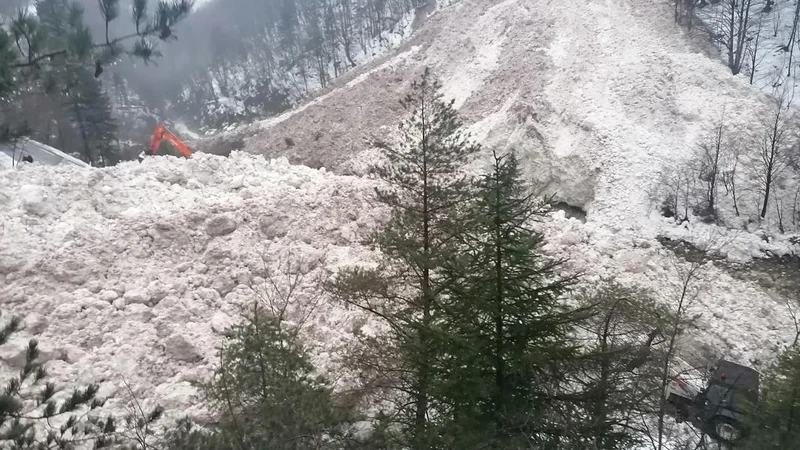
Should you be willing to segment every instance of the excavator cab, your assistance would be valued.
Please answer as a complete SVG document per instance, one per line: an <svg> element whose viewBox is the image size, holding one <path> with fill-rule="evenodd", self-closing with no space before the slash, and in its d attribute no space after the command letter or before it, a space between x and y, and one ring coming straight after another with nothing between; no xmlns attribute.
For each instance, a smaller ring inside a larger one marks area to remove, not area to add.
<svg viewBox="0 0 800 450"><path fill-rule="evenodd" d="M152 137L150 148L139 155L139 161L141 162L145 156L150 156L159 154L164 155L182 156L188 158L192 155L193 151L174 134L168 130L163 123L157 126ZM172 150L167 149L159 151L164 140L171 144Z"/></svg>

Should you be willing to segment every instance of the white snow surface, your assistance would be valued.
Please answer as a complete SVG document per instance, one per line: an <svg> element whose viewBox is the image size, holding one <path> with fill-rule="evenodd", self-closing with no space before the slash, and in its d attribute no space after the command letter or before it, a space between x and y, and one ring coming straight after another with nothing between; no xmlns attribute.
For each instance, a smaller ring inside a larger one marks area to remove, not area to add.
<svg viewBox="0 0 800 450"><path fill-rule="evenodd" d="M129 379L141 395L183 412L202 413L195 384L209 374L224 329L255 293L249 286L263 276L265 252L268 266L290 247L301 256L326 258L319 275L335 271L339 266L371 260L372 254L357 244L358 236L381 216L372 201L373 182L356 176L374 153L364 141L371 136L388 136L402 115L397 100L424 65L430 65L443 81L445 93L455 100L474 137L487 149L518 150L530 180L557 192L557 198L588 210L586 223L557 213L544 225L549 255L570 257L566 270L583 272L586 284L614 278L624 284L648 287L663 301L674 305L678 295L677 258L654 239L660 235L711 246L735 262L770 253L800 252L779 237L768 242L755 235L694 223L680 228L656 214L650 195L661 170L683 160L723 109L730 122L748 128L766 107L766 98L716 60L709 59L673 26L670 5L649 0L563 0L551 5L531 0L463 1L436 11L397 53L340 79L335 90L286 115L230 133L246 137L246 151L327 167L321 171L234 152L230 159L196 153L191 160L162 157L82 172L66 167L28 167L0 170L0 230L0 277L4 307L32 318L30 327L18 337L9 355L18 357L25 339L36 334L54 357L54 373L62 379L106 379L109 393L119 389L121 375ZM781 296L753 282L734 278L718 264L708 263L698 275L688 312L696 324L682 336L683 358L720 357L761 367L795 334ZM319 370L338 379L348 372L336 357L358 329L371 326L358 315L324 299L307 330Z"/></svg>
<svg viewBox="0 0 800 450"><path fill-rule="evenodd" d="M27 328L1 349L2 361L19 364L24 356L24 347L31 336L39 338L53 377L59 381L103 382L103 396L121 392L120 403L129 400L122 387L123 378L131 383L140 399L155 401L179 413L203 414L203 409L197 399L197 383L208 377L224 332L261 290L267 269L276 270L290 253L303 263L323 259L322 265L312 271L297 300L302 302L317 291L310 278L323 276L338 265L365 260L354 240L371 225L378 210L370 202L372 182L287 164L285 159L268 161L261 157L234 152L229 159L199 153L189 160L167 157L147 158L143 163L129 162L107 169L74 170L63 167L28 167L0 170L3 191L0 195L0 294L3 309L26 318ZM342 343L336 335L347 335L350 313L326 303L319 306L307 331L309 342L325 344L321 347L312 346L317 366L326 373L335 361L331 354Z"/></svg>

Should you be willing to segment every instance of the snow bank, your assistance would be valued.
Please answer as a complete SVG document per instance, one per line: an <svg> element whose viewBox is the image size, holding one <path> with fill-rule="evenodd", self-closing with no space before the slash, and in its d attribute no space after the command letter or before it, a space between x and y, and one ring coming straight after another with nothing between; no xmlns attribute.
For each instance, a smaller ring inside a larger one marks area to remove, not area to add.
<svg viewBox="0 0 800 450"><path fill-rule="evenodd" d="M323 261L310 273L298 299L300 303L318 292L312 282L339 265L366 258L355 244L362 231L372 224L377 210L370 204L371 182L290 165L284 159L268 161L263 158L234 152L229 159L199 153L189 160L159 156L106 169L79 170L66 167L22 167L18 170L0 169L0 212L0 296L3 309L27 318L28 326L3 348L3 361L19 364L27 339L37 336L50 362L51 373L57 381L101 381L103 395L118 394L118 404L127 400L121 385L124 376L140 396L179 412L203 413L197 399L197 384L209 375L221 339L240 311L259 294L268 270L278 270L291 252L298 261ZM308 332L319 368L334 371L336 348L348 341L352 314L323 302L314 313Z"/></svg>

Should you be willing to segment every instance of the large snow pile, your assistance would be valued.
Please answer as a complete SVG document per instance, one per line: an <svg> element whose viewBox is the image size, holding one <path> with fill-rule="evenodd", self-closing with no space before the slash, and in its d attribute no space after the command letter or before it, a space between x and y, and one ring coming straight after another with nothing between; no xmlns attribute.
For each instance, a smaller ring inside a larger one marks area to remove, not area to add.
<svg viewBox="0 0 800 450"><path fill-rule="evenodd" d="M503 148L514 147L528 159L532 179L549 184L563 201L586 208L594 220L633 221L647 215L648 196L661 168L684 158L723 111L731 126L751 124L766 109L766 97L749 86L745 78L732 76L723 64L706 56L703 49L695 47L674 23L669 5L641 0L599 1L566 0L546 7L530 0L506 0L499 3L484 1L460 2L436 12L393 57L373 63L365 74L343 77L338 88L312 102L276 118L244 127L221 137L232 139L245 138L245 150L270 156L286 155L291 161L314 166L322 165L342 173L354 173L368 150L366 140L394 128L401 109L397 101L424 65L431 66L444 82L444 94L453 100L475 135L486 145Z"/></svg>
<svg viewBox="0 0 800 450"><path fill-rule="evenodd" d="M686 160L723 114L728 125L755 135L770 105L767 96L750 86L746 78L733 76L720 61L710 58L673 20L671 4L646 0L566 0L545 5L531 0L461 1L436 11L394 57L376 62L363 73L340 81L337 88L311 103L279 117L233 131L228 138L245 138L245 150L316 166L323 165L339 173L362 173L363 163L374 156L367 142L373 137L385 138L395 127L401 111L398 101L423 66L430 66L443 81L445 96L452 98L475 138L487 148L516 149L524 158L529 177L564 202L587 210L587 222L553 222L551 250L574 256L574 266L597 278L616 276L627 282L649 286L672 302L673 263L655 237L664 236L712 246L731 261L742 262L767 254L786 254L799 251L785 241L695 224L677 228L657 215L654 194L661 173ZM711 265L704 271L703 292L694 306L696 348L704 345L738 361L765 360L795 330L785 313L784 298L755 284L732 279L724 269Z"/></svg>
<svg viewBox="0 0 800 450"><path fill-rule="evenodd" d="M291 262L310 266L311 271L296 300L301 302L314 293L313 282L339 264L362 259L354 242L373 221L376 208L368 203L372 190L370 182L255 156L235 153L229 158L199 154L188 160L166 157L155 157L106 169L36 166L0 170L0 296L3 310L25 317L26 329L1 349L0 358L18 371L28 338L38 337L55 380L103 381L101 395L120 393L119 402L129 400L123 389L123 379L131 383L140 399L156 400L169 409L198 413L197 383L208 377L223 335L240 312L261 292L267 272L279 270ZM310 342L325 343L314 351L321 369L336 362L327 353L343 343L337 336L347 334L348 314L322 302L313 315L314 325L308 328Z"/></svg>

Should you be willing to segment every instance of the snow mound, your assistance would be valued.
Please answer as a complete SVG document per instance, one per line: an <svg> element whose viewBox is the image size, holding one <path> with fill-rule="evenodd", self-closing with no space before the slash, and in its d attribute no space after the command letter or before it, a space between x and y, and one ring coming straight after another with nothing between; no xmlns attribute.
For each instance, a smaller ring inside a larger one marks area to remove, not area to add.
<svg viewBox="0 0 800 450"><path fill-rule="evenodd" d="M195 414L204 412L197 399L199 382L209 376L219 344L241 311L260 294L268 273L279 271L290 261L308 265L308 280L299 293L298 305L317 295L312 281L353 260L365 260L355 244L363 230L372 225L378 210L370 202L372 182L292 165L281 159L268 161L262 157L234 152L229 159L200 153L188 160L169 157L154 157L105 169L78 170L70 167L47 166L0 169L0 183L5 187L0 202L0 296L5 310L26 318L26 328L2 349L4 362L20 364L28 338L39 338L54 378L61 383L73 380L102 382L104 396L116 394L119 402L126 401L122 380L127 379L141 398L159 402L168 409ZM308 341L323 344L315 348L316 362L322 371L333 370L335 348L347 341L352 314L322 302L312 317Z"/></svg>

